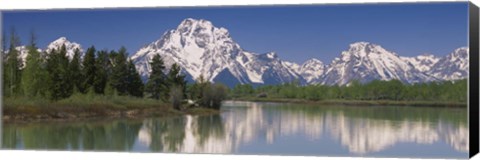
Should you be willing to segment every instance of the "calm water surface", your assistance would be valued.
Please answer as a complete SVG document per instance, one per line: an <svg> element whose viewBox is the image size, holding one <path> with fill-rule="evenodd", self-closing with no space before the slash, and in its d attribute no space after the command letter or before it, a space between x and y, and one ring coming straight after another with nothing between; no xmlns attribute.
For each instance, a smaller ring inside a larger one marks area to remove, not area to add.
<svg viewBox="0 0 480 160"><path fill-rule="evenodd" d="M469 147L468 138L467 109L449 108L380 107L372 107L318 106L295 104L240 102L225 102L220 115L200 116L187 116L171 118L152 118L140 120L91 121L85 122L18 124L5 124L3 130L3 148L47 150L78 150L148 152L214 153L239 154L296 155L391 157L441 158L467 158Z"/></svg>

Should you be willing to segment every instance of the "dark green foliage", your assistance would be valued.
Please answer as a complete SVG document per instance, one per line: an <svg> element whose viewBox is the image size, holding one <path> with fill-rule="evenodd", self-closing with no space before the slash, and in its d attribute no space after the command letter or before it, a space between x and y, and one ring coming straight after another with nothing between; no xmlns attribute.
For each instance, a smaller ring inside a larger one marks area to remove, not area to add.
<svg viewBox="0 0 480 160"><path fill-rule="evenodd" d="M182 93L184 93L183 97L186 97L185 93L186 89L186 84L185 75L181 73L181 69L179 65L175 63L171 65L167 78L167 90L169 94L170 92L170 88L175 87L180 87L182 91Z"/></svg>
<svg viewBox="0 0 480 160"><path fill-rule="evenodd" d="M68 70L69 61L66 55L66 49L63 44L59 51L53 50L49 53L49 58L48 56L46 67L48 74L48 86L49 98L53 100L57 100L69 97L72 94L74 85L71 82L71 74Z"/></svg>
<svg viewBox="0 0 480 160"><path fill-rule="evenodd" d="M85 96L92 99L102 94L114 98L123 96L128 97L144 97L144 90L150 98L170 101L175 109L180 110L184 99L188 97L196 102L204 104L204 107L219 109L221 105L222 100L226 98L229 89L226 86L218 84L211 84L201 76L196 84L190 85L187 92L187 85L186 76L182 74L180 66L174 62L167 74L164 72L166 67L160 55L155 56L150 63L152 70L146 86L144 86L143 82L133 62L127 58L128 54L126 49L122 47L117 51L106 52L105 50L97 52L94 46L88 48L83 58L79 49L75 50L71 61L67 55L66 45L52 49L47 53L39 53L36 46L35 37L32 32L29 48L29 54L25 63L27 64L22 74L22 63L18 57L19 53L15 48L19 45L18 37L12 31L12 35L9 52L4 57L4 76L5 96L9 97L14 96L20 98L32 98L47 99L58 102L63 101L76 96ZM254 92L252 86L245 85L245 89L239 92L247 95Z"/></svg>
<svg viewBox="0 0 480 160"><path fill-rule="evenodd" d="M270 96L276 98L289 98L315 100L333 100L337 99L354 100L382 100L405 101L424 101L465 102L467 99L467 79L452 82L448 81L413 84L404 84L398 80L385 81L375 80L365 84L362 84L357 81L353 81L345 86L335 86L315 85L301 86L289 83L281 85L271 86L261 86L255 89L255 94L246 95L252 97L259 93L266 93Z"/></svg>
<svg viewBox="0 0 480 160"><path fill-rule="evenodd" d="M127 95L128 93L127 88L128 90L128 81L127 79L129 75L128 71L127 60L127 55L126 48L123 47L122 46L118 52L113 52L112 55L112 66L113 64L112 70L112 74L110 78L110 82L113 88L117 93L119 95Z"/></svg>
<svg viewBox="0 0 480 160"><path fill-rule="evenodd" d="M32 32L32 39L29 46L27 47L28 49L29 54L27 56L25 64L26 63L27 64L24 69L22 75L21 85L23 89L23 92L26 97L45 96L46 92L46 89L44 84L46 81L47 74L42 63L43 61L40 54L37 49L38 49L35 44L34 38L34 34Z"/></svg>
<svg viewBox="0 0 480 160"><path fill-rule="evenodd" d="M91 47L87 49L83 62L83 70L82 68L84 78L83 85L83 86L80 91L84 93L88 92L88 90L94 87L95 78L96 72L96 66L95 54L96 50L94 46L91 46Z"/></svg>
<svg viewBox="0 0 480 160"><path fill-rule="evenodd" d="M168 93L167 91L166 93L166 88L167 82L165 73L163 71L165 70L165 66L163 60L160 55L156 54L153 58L151 63L150 61L151 70L152 70L149 78L147 82L145 90L149 95L150 98L167 100L165 98L167 97Z"/></svg>
<svg viewBox="0 0 480 160"><path fill-rule="evenodd" d="M137 97L143 97L144 85L139 74L138 73L132 61L127 61L127 56L128 54L125 47L121 47L118 52L112 51L110 55L106 56L106 52L101 54L104 59L102 63L106 69L100 72L105 72L99 75L98 84L102 90L98 90L98 92L105 92L106 85L109 83L113 89L114 95L129 95ZM106 57L110 57L110 62L106 61Z"/></svg>
<svg viewBox="0 0 480 160"><path fill-rule="evenodd" d="M239 84L235 86L234 87L232 91L233 96L236 97L244 96L248 95L252 95L254 93L254 89L252 85L250 84Z"/></svg>
<svg viewBox="0 0 480 160"><path fill-rule="evenodd" d="M200 101L200 105L206 107L214 109L220 109L222 101L226 98L229 91L228 92L228 87L222 84L212 84L208 83L205 87L203 91L203 96L201 100Z"/></svg>
<svg viewBox="0 0 480 160"><path fill-rule="evenodd" d="M105 90L107 83L108 79L109 79L108 75L110 74L111 64L107 51L99 51L97 55L97 59L95 61L95 68L96 68L94 80L93 86L94 84L94 89L95 93L100 94L105 94Z"/></svg>
<svg viewBox="0 0 480 160"><path fill-rule="evenodd" d="M144 85L139 74L138 73L132 61L128 61L128 66L127 64L128 69L127 82L127 91L129 95L137 97L143 97Z"/></svg>
<svg viewBox="0 0 480 160"><path fill-rule="evenodd" d="M189 86L188 87L188 94L189 92L188 98L196 101L202 99L203 97L203 92L205 89L210 83L206 80L205 79L203 75L200 75L198 79L197 79L195 83Z"/></svg>
<svg viewBox="0 0 480 160"><path fill-rule="evenodd" d="M2 46L1 46L2 48L0 50L2 52L0 52L2 55L2 59L4 54L5 54L7 47L7 41L5 32L3 29L2 34L2 36L0 40L2 42Z"/></svg>
<svg viewBox="0 0 480 160"><path fill-rule="evenodd" d="M19 53L16 49L16 47L20 45L20 41L14 29L12 29L11 33L9 50L4 60L3 75L3 81L4 95L7 96L11 96L20 95L22 91L21 82L21 72L20 67L21 69L22 65L21 59L18 58Z"/></svg>
<svg viewBox="0 0 480 160"><path fill-rule="evenodd" d="M79 92L83 91L83 87L84 77L82 74L82 70L80 58L80 54L81 54L79 49L74 50L74 54L71 61L70 60L69 70L71 77L72 82L74 86L73 87L74 92ZM28 64L30 65L29 62Z"/></svg>
<svg viewBox="0 0 480 160"><path fill-rule="evenodd" d="M171 67L168 74L168 81L169 85L176 85L185 86L186 84L185 75L181 73L181 69L179 65L177 63L173 63Z"/></svg>
<svg viewBox="0 0 480 160"><path fill-rule="evenodd" d="M189 86L188 91L188 97L192 100L198 103L200 106L215 109L220 109L222 101L227 98L229 92L228 87L222 84L213 84L203 78L203 75L200 75L200 76L193 85Z"/></svg>
<svg viewBox="0 0 480 160"><path fill-rule="evenodd" d="M170 97L177 97L174 99L181 99L183 100L186 96L186 82L185 78L186 76L179 72L181 71L180 66L175 63L171 66L171 67L168 74L167 79L166 92L167 90L170 95ZM177 94L181 94L181 98L177 98L180 96ZM180 109L178 108L174 106L175 108L176 109ZM173 99L171 98L170 98L171 100Z"/></svg>

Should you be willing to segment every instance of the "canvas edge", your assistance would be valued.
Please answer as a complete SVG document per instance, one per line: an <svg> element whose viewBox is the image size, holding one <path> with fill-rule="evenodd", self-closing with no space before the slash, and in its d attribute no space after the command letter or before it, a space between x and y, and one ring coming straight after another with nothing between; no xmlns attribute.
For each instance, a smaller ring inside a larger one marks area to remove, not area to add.
<svg viewBox="0 0 480 160"><path fill-rule="evenodd" d="M468 82L469 98L468 102L469 120L469 156L471 158L476 155L479 151L479 102L479 42L479 8L473 3L469 1L469 18L468 22L469 28L469 61L470 65L469 72L470 73Z"/></svg>

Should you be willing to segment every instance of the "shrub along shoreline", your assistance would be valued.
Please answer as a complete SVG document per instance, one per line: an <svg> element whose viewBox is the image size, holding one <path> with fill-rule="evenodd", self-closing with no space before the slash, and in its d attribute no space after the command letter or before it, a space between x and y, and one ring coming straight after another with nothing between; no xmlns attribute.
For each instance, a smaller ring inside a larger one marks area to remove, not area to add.
<svg viewBox="0 0 480 160"><path fill-rule="evenodd" d="M241 101L262 102L285 103L311 104L322 106L331 105L337 105L360 106L403 106L426 107L467 107L467 102L457 102L435 101L404 101L382 100L340 100L342 99L336 100L315 100L299 99L277 98L269 98L247 97L239 97L241 98L228 99L234 101Z"/></svg>
<svg viewBox="0 0 480 160"><path fill-rule="evenodd" d="M448 107L467 107L468 90L467 79L460 80L409 84L405 84L398 80L383 81L379 80L374 80L367 83L361 83L355 80L347 85L340 86L336 85L332 86L324 85L301 85L297 82L285 83L286 84L261 86L255 87L248 84L238 85L233 88L231 99L254 101L271 102L311 103L322 105L334 105L371 106L385 106L389 105L402 106Z"/></svg>
<svg viewBox="0 0 480 160"><path fill-rule="evenodd" d="M90 119L116 119L120 118L125 119L135 119L151 117L163 117L188 115L201 115L216 114L220 113L219 110L201 107L185 107L181 110L174 109L170 103L166 103L158 100L120 96L115 96L111 97L107 96L99 96L89 97L85 95L78 95L59 101L53 101L37 98L5 98L4 100L2 121L8 123L23 123L32 122L55 121L74 121Z"/></svg>

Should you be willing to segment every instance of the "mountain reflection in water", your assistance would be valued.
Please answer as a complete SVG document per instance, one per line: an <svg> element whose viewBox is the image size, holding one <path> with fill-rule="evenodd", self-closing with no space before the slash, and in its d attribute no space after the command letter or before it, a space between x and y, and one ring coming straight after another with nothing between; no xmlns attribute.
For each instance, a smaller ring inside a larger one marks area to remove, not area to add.
<svg viewBox="0 0 480 160"><path fill-rule="evenodd" d="M207 153L269 154L283 154L296 153L308 155L324 155L326 151L314 148L331 148L339 152L333 155L358 156L367 156L390 151L397 152L402 152L401 146L432 148L442 152L446 150L447 157L467 157L469 148L468 138L467 113L466 109L450 108L378 107L345 107L339 106L323 107L293 104L260 103L248 102L225 102L221 115L197 116L188 116L169 118L154 118L142 120L126 120L103 122L64 123L56 124L5 125L3 132L3 148L31 149L123 151L156 152ZM429 157L435 154L419 152L411 156ZM303 148L294 142L305 144L308 149Z"/></svg>

